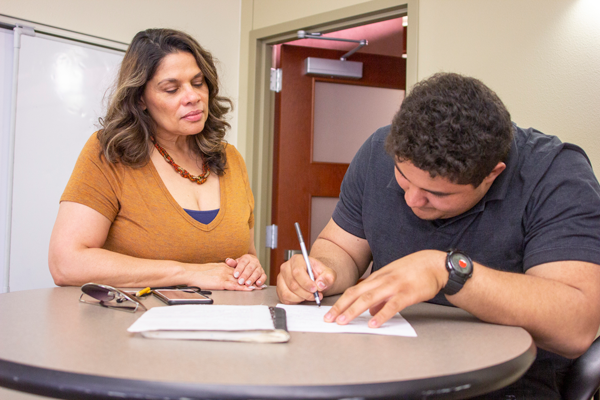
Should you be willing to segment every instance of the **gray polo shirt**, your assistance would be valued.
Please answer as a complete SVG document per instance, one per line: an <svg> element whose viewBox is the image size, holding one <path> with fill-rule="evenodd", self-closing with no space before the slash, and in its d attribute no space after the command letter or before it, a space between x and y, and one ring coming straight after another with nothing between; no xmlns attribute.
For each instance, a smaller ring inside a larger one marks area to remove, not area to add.
<svg viewBox="0 0 600 400"><path fill-rule="evenodd" d="M406 204L403 190L395 180L393 159L384 151L384 142L390 130L389 126L378 130L365 142L354 158L343 180L339 202L333 214L334 221L344 230L368 241L373 255L373 269L378 270L393 261L412 253L426 249L447 250L453 248L462 250L478 263L498 270L522 273L534 266L554 261L575 260L600 264L600 187L583 149L532 129L525 130L515 126L515 135L507 161L507 168L497 178L481 201L465 213L449 219L429 221L419 219ZM504 399L509 395L521 398L559 399L558 389L562 375L572 361L552 353L539 349L536 361L522 378L506 388L482 397ZM443 294L438 294L431 302L450 305Z"/></svg>
<svg viewBox="0 0 600 400"><path fill-rule="evenodd" d="M412 253L426 249L447 250L453 248L462 250L478 263L499 270L521 273L534 266L552 261L575 260L600 264L600 188L585 152L575 145L563 143L556 137L545 135L533 129L524 130L515 126L515 137L506 163L507 167L494 182L482 200L467 212L449 219L429 221L419 219L406 204L403 190L395 180L393 158L384 151L384 142L390 130L389 126L378 130L365 142L354 158L343 180L339 202L332 217L341 228L358 237L367 239L373 255L373 267L376 271L393 261ZM433 302L450 305L440 293Z"/></svg>

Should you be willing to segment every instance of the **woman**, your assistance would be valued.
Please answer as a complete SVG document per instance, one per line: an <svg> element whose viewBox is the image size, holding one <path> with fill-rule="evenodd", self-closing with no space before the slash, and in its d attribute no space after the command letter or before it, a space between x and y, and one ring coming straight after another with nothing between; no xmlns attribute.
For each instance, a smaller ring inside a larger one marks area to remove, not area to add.
<svg viewBox="0 0 600 400"><path fill-rule="evenodd" d="M148 29L135 36L123 59L115 91L109 103L106 117L100 121L103 128L92 136L84 147L63 195L50 242L49 267L56 285L81 285L89 281L123 287L158 286L182 284L209 289L250 290L264 286L266 276L257 258L253 241L254 203L243 159L233 146L222 143L228 123L223 118L231 108L231 100L218 95L219 83L212 56L187 34L169 29Z"/></svg>

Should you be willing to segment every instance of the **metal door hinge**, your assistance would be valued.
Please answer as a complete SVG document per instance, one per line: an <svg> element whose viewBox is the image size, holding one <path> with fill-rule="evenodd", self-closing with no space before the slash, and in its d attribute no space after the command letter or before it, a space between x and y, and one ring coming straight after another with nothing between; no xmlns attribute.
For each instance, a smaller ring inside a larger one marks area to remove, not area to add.
<svg viewBox="0 0 600 400"><path fill-rule="evenodd" d="M280 69L271 68L270 73L270 90L275 92L277 93L281 92L282 86L282 70Z"/></svg>
<svg viewBox="0 0 600 400"><path fill-rule="evenodd" d="M286 250L284 254L284 261L287 261L293 257L291 256L298 254L302 254L302 251L300 250Z"/></svg>
<svg viewBox="0 0 600 400"><path fill-rule="evenodd" d="M267 248L276 249L277 247L277 232L278 228L277 225L268 225L270 226L266 226L266 246Z"/></svg>

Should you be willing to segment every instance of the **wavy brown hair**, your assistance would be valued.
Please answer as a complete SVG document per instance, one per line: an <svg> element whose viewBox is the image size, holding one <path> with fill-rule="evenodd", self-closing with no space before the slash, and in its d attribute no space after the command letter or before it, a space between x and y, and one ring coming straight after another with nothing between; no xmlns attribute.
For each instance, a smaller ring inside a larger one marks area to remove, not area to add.
<svg viewBox="0 0 600 400"><path fill-rule="evenodd" d="M140 101L148 81L151 80L163 58L168 55L179 52L186 52L193 55L204 77L209 90L208 117L203 130L187 138L191 150L203 158L208 164L211 171L221 176L224 172L226 161L223 139L229 125L223 116L232 109L232 103L230 99L219 95L219 81L214 61L211 53L201 47L195 39L183 32L170 29L149 29L136 34L127 50L123 59L114 91L110 98L106 116L99 121L102 127L98 134L103 154L109 162L122 164L136 168L146 165L149 161L152 147L150 139L154 132L154 122L148 113L144 112Z"/></svg>
<svg viewBox="0 0 600 400"><path fill-rule="evenodd" d="M494 91L477 79L453 73L438 73L427 79L416 84L393 119L390 133L386 141L386 151L401 162L408 161L421 170L429 172L431 177L440 176L458 184L470 184L476 187L490 174L498 162L506 160L512 143L514 129L509 112Z"/></svg>

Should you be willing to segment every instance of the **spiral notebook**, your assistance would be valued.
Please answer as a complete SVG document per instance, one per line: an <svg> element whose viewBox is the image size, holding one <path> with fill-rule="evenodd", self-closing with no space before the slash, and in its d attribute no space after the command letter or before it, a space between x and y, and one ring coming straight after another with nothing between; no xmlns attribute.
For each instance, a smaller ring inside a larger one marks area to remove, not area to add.
<svg viewBox="0 0 600 400"><path fill-rule="evenodd" d="M160 339L231 341L269 343L281 343L289 341L290 336L287 330L286 315L285 309L260 305L256 306L202 305L179 305L172 307L155 307L147 311L127 329L130 333L138 333L147 338Z"/></svg>

